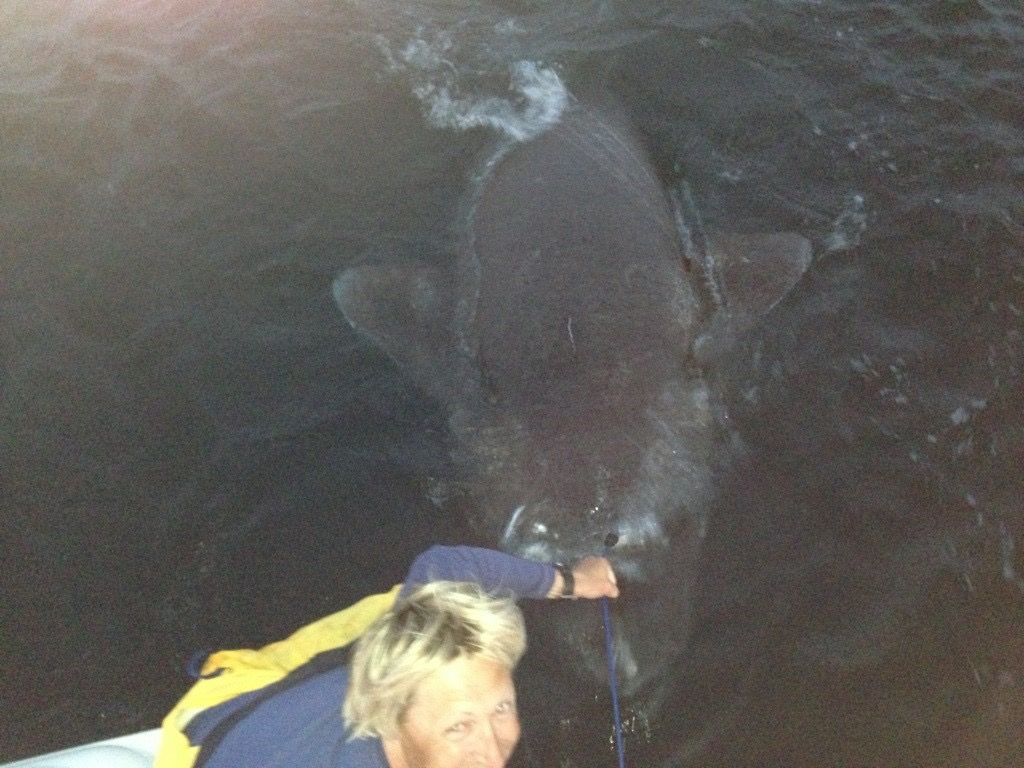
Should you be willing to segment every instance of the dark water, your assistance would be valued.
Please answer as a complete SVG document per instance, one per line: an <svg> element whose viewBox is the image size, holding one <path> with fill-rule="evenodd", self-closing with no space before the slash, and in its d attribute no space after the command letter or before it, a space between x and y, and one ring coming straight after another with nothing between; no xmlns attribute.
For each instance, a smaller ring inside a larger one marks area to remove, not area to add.
<svg viewBox="0 0 1024 768"><path fill-rule="evenodd" d="M741 452L722 482L707 545L698 635L665 702L626 711L630 765L1021 765L1024 724L1024 377L1024 13L1015 2L848 2L442 3L81 0L57 4L7 0L0 8L0 303L2 315L0 758L6 759L154 726L184 688L183 662L196 647L258 645L399 578L409 559L428 542L465 540L469 534L427 500L424 478L445 471L445 427L437 409L349 331L331 302L330 282L345 265L396 257L449 258L453 220L479 153L500 131L528 135L557 113L561 90L601 79L621 95L669 185L685 177L709 229L801 231L815 243L816 262L799 286L713 373ZM613 765L606 710L569 687L555 690L550 764Z"/></svg>

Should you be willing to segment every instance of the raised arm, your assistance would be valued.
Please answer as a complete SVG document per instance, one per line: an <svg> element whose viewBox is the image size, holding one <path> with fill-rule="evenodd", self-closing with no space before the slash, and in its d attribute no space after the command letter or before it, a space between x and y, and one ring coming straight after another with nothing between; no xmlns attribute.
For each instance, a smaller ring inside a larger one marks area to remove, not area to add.
<svg viewBox="0 0 1024 768"><path fill-rule="evenodd" d="M509 591L519 598L546 598L563 596L564 579L554 566L524 559L494 550L465 546L434 546L419 555L410 567L402 593L424 583L441 580L462 581L474 581L489 591ZM574 587L572 597L594 598L619 596L614 574L606 558L587 557L572 568Z"/></svg>

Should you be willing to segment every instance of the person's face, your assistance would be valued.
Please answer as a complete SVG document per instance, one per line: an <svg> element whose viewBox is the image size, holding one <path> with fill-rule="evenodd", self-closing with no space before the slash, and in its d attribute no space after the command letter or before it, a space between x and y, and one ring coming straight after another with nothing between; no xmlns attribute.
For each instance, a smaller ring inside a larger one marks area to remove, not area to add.
<svg viewBox="0 0 1024 768"><path fill-rule="evenodd" d="M384 742L385 751L392 768L502 768L510 757L521 733L515 702L515 692L510 670L492 661L476 658L460 657L447 664L420 683L400 724L397 736Z"/></svg>

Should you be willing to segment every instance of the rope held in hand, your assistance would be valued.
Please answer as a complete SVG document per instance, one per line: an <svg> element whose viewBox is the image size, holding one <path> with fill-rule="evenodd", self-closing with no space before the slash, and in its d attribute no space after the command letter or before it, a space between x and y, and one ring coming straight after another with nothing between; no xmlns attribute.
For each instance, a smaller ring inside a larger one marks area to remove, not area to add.
<svg viewBox="0 0 1024 768"><path fill-rule="evenodd" d="M625 768L623 738L615 669L615 661L611 623L609 598L603 596L601 600L607 657L608 661L608 670L614 718L614 728L619 768ZM605 538L605 554L618 542L618 534L611 532Z"/></svg>

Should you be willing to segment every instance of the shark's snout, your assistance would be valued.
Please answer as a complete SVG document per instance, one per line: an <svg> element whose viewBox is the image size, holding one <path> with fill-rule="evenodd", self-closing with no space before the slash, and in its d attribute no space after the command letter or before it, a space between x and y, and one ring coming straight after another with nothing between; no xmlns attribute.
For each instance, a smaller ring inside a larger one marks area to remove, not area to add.
<svg viewBox="0 0 1024 768"><path fill-rule="evenodd" d="M607 556L611 562L618 578L641 582L645 580L653 562L668 548L668 539L661 523L654 512L623 519L616 515L582 515L591 518L582 523L573 515L552 515L548 504L522 505L517 507L510 516L501 536L501 549L528 559L543 562L573 563L587 556L596 555ZM565 525L554 521L565 520Z"/></svg>

